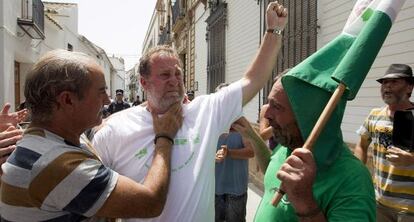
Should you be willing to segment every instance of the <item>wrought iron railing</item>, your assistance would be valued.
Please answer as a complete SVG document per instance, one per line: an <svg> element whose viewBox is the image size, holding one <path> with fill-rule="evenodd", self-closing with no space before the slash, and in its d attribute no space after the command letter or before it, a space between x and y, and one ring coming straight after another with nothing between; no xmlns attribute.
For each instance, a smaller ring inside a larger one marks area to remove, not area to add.
<svg viewBox="0 0 414 222"><path fill-rule="evenodd" d="M181 18L185 15L185 11L180 6L180 0L176 0L173 6L172 7L172 17L173 27L176 24L177 20Z"/></svg>
<svg viewBox="0 0 414 222"><path fill-rule="evenodd" d="M165 28L162 32L159 37L158 45L161 45L168 44L170 40L170 34L167 28Z"/></svg>

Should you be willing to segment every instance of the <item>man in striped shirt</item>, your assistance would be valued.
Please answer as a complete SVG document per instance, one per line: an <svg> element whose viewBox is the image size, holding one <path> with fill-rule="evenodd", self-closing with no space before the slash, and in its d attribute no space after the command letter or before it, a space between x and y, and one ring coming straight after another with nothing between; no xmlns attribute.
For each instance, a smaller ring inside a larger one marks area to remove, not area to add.
<svg viewBox="0 0 414 222"><path fill-rule="evenodd" d="M373 141L373 164L374 168L373 177L375 187L377 203L377 221L414 221L414 153L400 149L392 145L393 119L394 113L399 110L414 109L414 104L408 99L410 99L414 84L414 80L411 67L404 64L392 64L388 69L383 77L377 80L381 85L381 94L386 106L382 108L376 108L371 111L364 123L357 132L361 137L355 148L355 155L366 164L367 158L367 151L369 146Z"/></svg>
<svg viewBox="0 0 414 222"><path fill-rule="evenodd" d="M182 113L180 104L176 104L161 117L152 114L155 136L154 142L155 150L148 174L143 183L140 184L104 166L90 145L80 143L80 136L85 130L101 123L103 106L109 103L103 71L92 58L85 54L60 50L56 50L48 53L37 62L26 78L25 89L26 104L32 115L32 122L15 150L2 167L0 212L2 221L85 221L94 216L109 218L156 217L162 212L166 199L170 176L170 163L172 140L182 123Z"/></svg>

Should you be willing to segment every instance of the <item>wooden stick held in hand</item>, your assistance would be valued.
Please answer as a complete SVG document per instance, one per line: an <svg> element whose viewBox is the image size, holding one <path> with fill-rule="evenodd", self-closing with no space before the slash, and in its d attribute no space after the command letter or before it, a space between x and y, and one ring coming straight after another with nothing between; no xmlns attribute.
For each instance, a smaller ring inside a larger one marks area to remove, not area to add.
<svg viewBox="0 0 414 222"><path fill-rule="evenodd" d="M332 113L336 107L342 96L346 88L346 86L342 83L340 83L334 92L324 109L315 125L306 141L305 142L303 148L307 149L312 150L315 143L326 124L331 116ZM278 189L271 201L271 204L276 207L282 198L285 193L282 189Z"/></svg>

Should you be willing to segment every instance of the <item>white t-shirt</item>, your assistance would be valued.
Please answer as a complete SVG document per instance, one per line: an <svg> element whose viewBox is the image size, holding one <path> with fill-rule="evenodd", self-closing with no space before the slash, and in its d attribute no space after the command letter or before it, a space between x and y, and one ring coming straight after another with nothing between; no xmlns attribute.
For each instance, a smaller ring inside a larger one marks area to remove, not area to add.
<svg viewBox="0 0 414 222"><path fill-rule="evenodd" d="M214 221L215 160L214 160L218 138L221 133L229 129L231 124L242 114L242 83L238 81L224 88L217 93L198 97L188 104L183 105L184 122L181 128L177 133L172 153L171 165L172 171L167 201L163 211L159 217L151 219L135 219L126 221L170 221L174 222L197 221ZM145 107L138 106L119 112L109 119L106 124L95 136L93 142L104 164L119 173L139 182L143 182L153 159L154 144L153 142L155 135L153 131L152 117L150 113Z"/></svg>

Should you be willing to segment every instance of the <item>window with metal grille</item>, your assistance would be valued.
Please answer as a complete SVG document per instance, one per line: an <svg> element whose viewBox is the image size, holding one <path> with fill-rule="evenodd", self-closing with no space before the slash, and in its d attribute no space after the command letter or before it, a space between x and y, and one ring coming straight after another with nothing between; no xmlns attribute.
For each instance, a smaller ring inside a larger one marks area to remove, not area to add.
<svg viewBox="0 0 414 222"><path fill-rule="evenodd" d="M227 4L217 0L209 3L210 11L210 15L206 21L208 25L207 26L207 32L206 39L208 43L208 49L207 72L207 85L208 93L214 92L216 87L221 83L225 81L225 36L226 20Z"/></svg>
<svg viewBox="0 0 414 222"><path fill-rule="evenodd" d="M262 92L262 104L267 103L267 97L273 84L273 78L288 68L292 68L316 51L317 43L316 44L317 36L317 0L279 0L278 2L288 9L289 14L288 17L288 23L283 33L282 46L279 52L276 65L273 71L272 77L265 86ZM269 0L264 0L263 8L262 8L265 13ZM266 24L263 24L263 35L266 30ZM265 21L266 16L264 12L262 21Z"/></svg>

